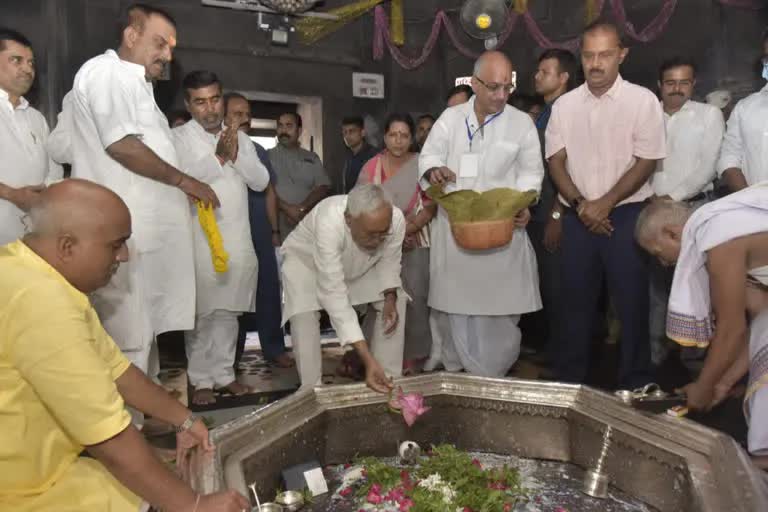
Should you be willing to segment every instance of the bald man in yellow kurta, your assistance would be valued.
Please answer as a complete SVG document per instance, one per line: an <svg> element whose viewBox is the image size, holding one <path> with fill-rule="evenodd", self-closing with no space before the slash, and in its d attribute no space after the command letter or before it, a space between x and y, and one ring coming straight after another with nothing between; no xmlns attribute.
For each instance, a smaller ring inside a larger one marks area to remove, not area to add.
<svg viewBox="0 0 768 512"><path fill-rule="evenodd" d="M0 512L138 512L150 503L167 512L239 512L250 507L247 499L233 490L202 495L195 492L156 457L142 435L131 423L126 404L177 428L177 461L185 461L190 449L214 450L203 422L135 367L123 355L102 326L86 295L106 284L129 255L125 242L131 235L130 213L120 197L106 188L84 180L68 179L44 189L29 213L30 231L24 238L0 248ZM85 449L93 458L80 456Z"/></svg>
<svg viewBox="0 0 768 512"><path fill-rule="evenodd" d="M139 510L140 499L124 487L97 460L79 457L85 446L101 443L123 431L132 420L114 383L131 365L103 328L87 297L71 285L55 270L20 240L0 248L0 343L0 510L17 512L39 510Z"/></svg>

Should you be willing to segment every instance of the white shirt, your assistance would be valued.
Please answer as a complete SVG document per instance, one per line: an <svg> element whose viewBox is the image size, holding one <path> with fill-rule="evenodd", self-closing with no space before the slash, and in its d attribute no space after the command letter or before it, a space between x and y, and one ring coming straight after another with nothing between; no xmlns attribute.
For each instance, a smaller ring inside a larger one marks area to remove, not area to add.
<svg viewBox="0 0 768 512"><path fill-rule="evenodd" d="M432 167L446 166L457 174L457 189L471 189L480 192L496 188L512 188L522 191L533 190L540 191L544 173L538 133L529 115L508 106L496 117L487 119L482 131L478 130L479 124L474 109L475 97L468 102L445 110L433 127L419 157L419 169L421 176ZM504 247L489 251L467 251L458 247L453 237L445 210L440 208L431 233L429 306L444 312L465 315L511 315L533 311L541 308L535 255L525 230L515 230L511 243ZM464 154L477 154L477 176L462 177L467 173L460 166ZM474 134L470 145L468 130ZM429 185L422 180L422 186L426 189Z"/></svg>
<svg viewBox="0 0 768 512"><path fill-rule="evenodd" d="M197 121L192 120L172 130L182 168L191 176L210 185L221 202L221 207L214 210L217 224L222 237L224 248L229 256L227 272L217 273L213 267L209 245L196 214L193 214L193 229L195 244L195 260L197 295L196 316L210 315L214 310L249 311L253 309L258 267L250 230L247 187L257 191L263 191L269 182L269 174L259 159L254 146L246 134L238 131L238 153L235 163L229 162L222 166L214 154L221 133L214 135L205 131Z"/></svg>
<svg viewBox="0 0 768 512"><path fill-rule="evenodd" d="M45 144L49 134L47 122L40 112L30 106L26 99L22 97L16 108L11 104L8 93L0 88L0 153L2 160L0 167L0 183L15 188L52 183L63 178L63 169L48 158L45 149ZM24 234L24 227L21 220L24 213L9 201L0 199L0 246L15 240Z"/></svg>
<svg viewBox="0 0 768 512"><path fill-rule="evenodd" d="M71 165L73 160L71 139L72 135L72 90L64 96L62 103L62 111L58 114L56 126L50 134L46 144L46 148L51 158L56 162L62 164L66 163Z"/></svg>
<svg viewBox="0 0 768 512"><path fill-rule="evenodd" d="M686 200L712 188L712 182L716 176L716 165L724 131L724 122L722 112L715 106L694 101L687 101L680 110L672 115L664 113L666 131L667 157L657 162L656 170L652 178L652 187L655 195L660 196L668 195L676 201Z"/></svg>
<svg viewBox="0 0 768 512"><path fill-rule="evenodd" d="M762 90L752 94L737 103L728 121L726 133L723 142L717 168L719 174L730 168L740 168L749 186L768 179L768 84Z"/></svg>
<svg viewBox="0 0 768 512"><path fill-rule="evenodd" d="M132 257L134 263L142 261L136 280L144 289L121 288L115 296L123 295L137 297L138 305L152 299L151 321L153 332L158 333L174 330L188 330L194 326L195 292L191 207L185 194L179 189L144 177L125 168L105 152L108 147L130 135L136 136L168 164L178 167L178 159L167 119L155 103L152 84L146 80L144 67L120 59L114 50L108 51L87 61L76 74L72 90L71 143L73 177L88 179L112 189L126 202L132 216L132 231L131 244L137 252L147 255L139 259ZM102 289L105 295L111 291Z"/></svg>
<svg viewBox="0 0 768 512"><path fill-rule="evenodd" d="M281 267L285 302L283 316L283 323L296 314L324 309L328 312L331 323L343 345L365 339L362 332L354 306L376 302L384 299L383 292L389 289L399 289L397 293L402 294L401 271L402 244L405 236L405 221L402 212L393 207L390 233L375 252L366 252L354 243L344 215L347 203L347 195L340 195L327 198L316 205L291 233L282 245L281 252L284 258Z"/></svg>

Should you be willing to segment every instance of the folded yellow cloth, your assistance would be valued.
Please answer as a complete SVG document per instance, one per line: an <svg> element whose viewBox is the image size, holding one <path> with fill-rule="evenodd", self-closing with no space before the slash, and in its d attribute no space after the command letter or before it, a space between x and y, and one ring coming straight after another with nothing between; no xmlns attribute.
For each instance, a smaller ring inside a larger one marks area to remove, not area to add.
<svg viewBox="0 0 768 512"><path fill-rule="evenodd" d="M211 254L214 270L219 273L227 272L228 267L228 255L224 247L223 241L217 224L213 207L209 205L205 206L199 201L196 202L199 222L208 242Z"/></svg>

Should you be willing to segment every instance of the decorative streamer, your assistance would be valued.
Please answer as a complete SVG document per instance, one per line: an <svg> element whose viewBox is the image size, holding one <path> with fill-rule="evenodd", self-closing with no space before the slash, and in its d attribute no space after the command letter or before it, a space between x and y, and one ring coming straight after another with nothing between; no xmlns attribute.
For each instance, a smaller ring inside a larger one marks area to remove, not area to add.
<svg viewBox="0 0 768 512"><path fill-rule="evenodd" d="M375 60L381 60L384 55L384 46L388 48L394 60L404 69L413 69L424 63L436 45L442 28L444 28L454 47L462 54L470 58L475 58L480 54L464 45L447 15L444 11L438 11L432 26L431 32L418 57L409 57L393 43L389 28L389 20L383 8L379 6L375 8L373 54ZM602 12L606 2L609 2L616 22L626 30L628 36L637 41L647 43L659 37L666 27L677 5L677 0L664 0L660 12L639 34L632 23L627 19L622 0L596 0L595 11L598 16ZM541 30L529 10L519 15L515 9L509 9L504 31L500 34L498 47L502 47L514 29L518 18L522 18L530 35L540 48L564 48L576 53L579 45L579 37L560 42L551 41Z"/></svg>
<svg viewBox="0 0 768 512"><path fill-rule="evenodd" d="M330 20L318 18L304 17L299 20L294 24L300 36L302 43L309 45L314 43L339 29L358 18L385 0L362 0L328 11L328 13L338 17L334 20Z"/></svg>
<svg viewBox="0 0 768 512"><path fill-rule="evenodd" d="M216 220L214 210L210 205L204 206L199 200L196 203L199 222L208 242L211 254L212 262L214 269L217 273L225 273L228 269L228 255L224 247L222 238Z"/></svg>
<svg viewBox="0 0 768 512"><path fill-rule="evenodd" d="M403 0L391 0L390 34L391 33L393 43L398 46L403 46L405 42L405 30L404 21Z"/></svg>
<svg viewBox="0 0 768 512"><path fill-rule="evenodd" d="M514 7L515 11L519 14L521 14L525 13L528 9L528 0L515 0L514 3Z"/></svg>

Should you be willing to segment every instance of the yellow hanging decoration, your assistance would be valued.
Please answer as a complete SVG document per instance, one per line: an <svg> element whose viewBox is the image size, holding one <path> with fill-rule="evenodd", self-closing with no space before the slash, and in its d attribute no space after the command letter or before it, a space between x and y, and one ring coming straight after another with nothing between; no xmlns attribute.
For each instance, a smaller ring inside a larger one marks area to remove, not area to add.
<svg viewBox="0 0 768 512"><path fill-rule="evenodd" d="M404 21L403 0L392 0L391 3L390 26L390 32L393 43L398 46L403 46L405 43L405 30Z"/></svg>
<svg viewBox="0 0 768 512"><path fill-rule="evenodd" d="M515 0L514 3L514 8L516 12L520 14L524 14L527 11L528 7L528 0Z"/></svg>
<svg viewBox="0 0 768 512"><path fill-rule="evenodd" d="M310 17L305 17L296 22L295 27L300 36L302 43L307 45L312 44L332 33L354 20L358 18L385 0L360 0L360 1L327 11L328 14L335 15L338 19L332 20Z"/></svg>
<svg viewBox="0 0 768 512"><path fill-rule="evenodd" d="M592 23L598 17L600 13L596 12L597 6L597 0L586 0L585 8L586 18L586 24L588 25Z"/></svg>
<svg viewBox="0 0 768 512"><path fill-rule="evenodd" d="M204 206L199 200L196 203L199 222L208 242L214 269L217 273L222 273L228 271L228 255L223 244L223 240L218 227L212 205Z"/></svg>

